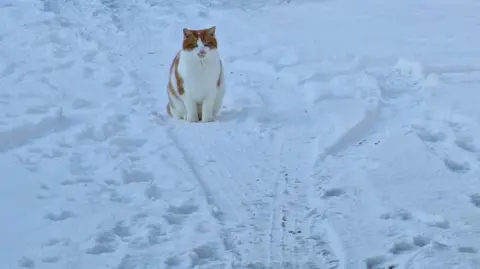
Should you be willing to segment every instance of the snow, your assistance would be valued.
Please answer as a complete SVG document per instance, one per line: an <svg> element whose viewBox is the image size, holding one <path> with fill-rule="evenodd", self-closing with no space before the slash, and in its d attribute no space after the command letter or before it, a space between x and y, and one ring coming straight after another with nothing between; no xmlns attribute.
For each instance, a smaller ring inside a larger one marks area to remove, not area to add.
<svg viewBox="0 0 480 269"><path fill-rule="evenodd" d="M272 0L225 1L95 0L3 0L0 4L0 268L71 269L101 268L124 269L224 269L276 269L280 268L325 269L407 268L412 269L480 269L480 113L477 102L480 97L480 2L473 0L344 1ZM198 28L216 25L221 57L224 61L227 89L224 105L216 122L193 125L168 118L165 111L168 68L181 43L182 27Z"/></svg>

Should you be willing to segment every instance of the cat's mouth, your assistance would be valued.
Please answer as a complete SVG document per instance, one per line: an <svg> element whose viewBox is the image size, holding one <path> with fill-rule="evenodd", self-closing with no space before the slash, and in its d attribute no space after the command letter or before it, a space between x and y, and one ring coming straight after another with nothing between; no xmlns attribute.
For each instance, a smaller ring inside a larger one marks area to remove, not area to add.
<svg viewBox="0 0 480 269"><path fill-rule="evenodd" d="M205 57L207 53L205 51L201 51L196 54L201 58L204 58Z"/></svg>

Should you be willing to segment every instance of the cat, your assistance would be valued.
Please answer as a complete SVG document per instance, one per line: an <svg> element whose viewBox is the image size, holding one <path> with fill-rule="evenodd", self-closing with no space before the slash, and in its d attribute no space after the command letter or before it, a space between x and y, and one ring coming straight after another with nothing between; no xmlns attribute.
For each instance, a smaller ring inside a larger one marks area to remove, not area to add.
<svg viewBox="0 0 480 269"><path fill-rule="evenodd" d="M223 65L218 52L216 34L215 36L216 26L205 29L201 29L195 30L183 28L183 41L182 48L176 55L171 63L169 80L167 90L169 100L166 106L167 113L172 117L190 122L209 122L214 121L222 105L225 92Z"/></svg>

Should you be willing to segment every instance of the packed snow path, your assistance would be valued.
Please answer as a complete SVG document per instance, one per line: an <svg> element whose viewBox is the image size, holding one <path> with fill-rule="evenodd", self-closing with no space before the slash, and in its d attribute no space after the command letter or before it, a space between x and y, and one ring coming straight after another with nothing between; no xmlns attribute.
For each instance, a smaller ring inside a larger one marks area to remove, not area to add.
<svg viewBox="0 0 480 269"><path fill-rule="evenodd" d="M480 98L480 4L476 1L362 1L243 1L233 5L226 1L94 0L90 1L6 0L0 3L0 268L77 269L144 269L148 268L243 269L378 269L383 268L436 269L480 269L480 113L477 102ZM216 25L220 51L226 70L227 94L218 121L206 124L190 124L170 119L165 114L167 76L171 60L180 47L182 27L199 28Z"/></svg>

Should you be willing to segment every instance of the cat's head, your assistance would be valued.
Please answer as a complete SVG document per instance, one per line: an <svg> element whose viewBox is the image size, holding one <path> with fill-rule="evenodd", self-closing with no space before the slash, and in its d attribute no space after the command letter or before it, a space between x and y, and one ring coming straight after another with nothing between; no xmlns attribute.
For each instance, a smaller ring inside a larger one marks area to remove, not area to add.
<svg viewBox="0 0 480 269"><path fill-rule="evenodd" d="M184 28L183 31L183 50L186 51L191 52L198 56L199 58L203 58L208 57L210 52L217 49L217 40L215 34L216 26L211 27L206 29L201 29L195 30Z"/></svg>

